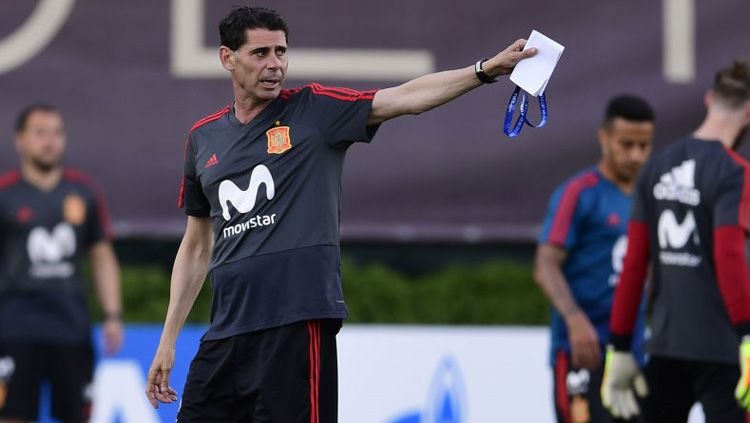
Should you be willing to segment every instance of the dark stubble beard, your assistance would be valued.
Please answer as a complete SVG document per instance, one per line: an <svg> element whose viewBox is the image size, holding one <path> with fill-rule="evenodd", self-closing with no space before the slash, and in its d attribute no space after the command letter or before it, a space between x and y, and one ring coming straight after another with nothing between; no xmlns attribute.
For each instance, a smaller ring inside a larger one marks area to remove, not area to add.
<svg viewBox="0 0 750 423"><path fill-rule="evenodd" d="M34 168L42 173L49 173L59 168L60 164L60 160L46 162L41 160L31 158L30 162Z"/></svg>

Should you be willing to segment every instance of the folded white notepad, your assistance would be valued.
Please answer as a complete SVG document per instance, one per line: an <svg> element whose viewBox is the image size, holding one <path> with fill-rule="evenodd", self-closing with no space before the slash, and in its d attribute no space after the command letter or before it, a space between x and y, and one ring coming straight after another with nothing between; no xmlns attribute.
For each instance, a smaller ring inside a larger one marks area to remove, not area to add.
<svg viewBox="0 0 750 423"><path fill-rule="evenodd" d="M510 80L525 91L535 97L544 92L547 84L565 47L537 31L533 30L523 50L534 47L538 49L537 54L530 58L524 59L517 64L510 76Z"/></svg>

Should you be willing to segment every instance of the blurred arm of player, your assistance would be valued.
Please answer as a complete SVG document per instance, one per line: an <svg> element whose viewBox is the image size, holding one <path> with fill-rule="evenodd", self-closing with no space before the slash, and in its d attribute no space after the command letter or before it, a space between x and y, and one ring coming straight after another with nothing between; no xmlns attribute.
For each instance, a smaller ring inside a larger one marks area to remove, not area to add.
<svg viewBox="0 0 750 423"><path fill-rule="evenodd" d="M120 272L119 265L110 240L103 240L93 245L89 252L93 276L99 301L105 317L103 331L105 351L108 355L114 354L120 350L123 342L123 334L122 313Z"/></svg>
<svg viewBox="0 0 750 423"><path fill-rule="evenodd" d="M606 353L604 373L600 392L603 404L615 417L627 419L640 413L635 394L643 397L648 394L646 382L631 352L631 340L648 270L650 257L647 222L631 219L628 229L628 246L624 261L623 271L616 289L610 320L611 340Z"/></svg>
<svg viewBox="0 0 750 423"><path fill-rule="evenodd" d="M571 349L571 361L573 366L586 368L592 370L598 367L601 362L601 354L600 345L597 333L587 316L581 310L573 297L566 279L562 271L562 267L567 257L567 253L565 249L549 244L541 244L537 249L535 258L534 271L534 278L547 297L565 320Z"/></svg>
<svg viewBox="0 0 750 423"><path fill-rule="evenodd" d="M396 117L409 114L416 115L427 111L446 103L483 84L476 76L473 65L465 68L434 73L417 78L398 86L380 90L375 94L368 120L368 125L375 125ZM519 39L492 58L483 63L483 68L486 74L493 78L511 73L516 64L521 60L533 56L538 51L534 48L523 51L527 40Z"/></svg>
<svg viewBox="0 0 750 423"><path fill-rule="evenodd" d="M747 263L746 250L747 233L743 227L731 225L732 226L722 226L714 230L714 260L719 287L731 321L741 339L740 350L740 357L741 376L735 391L735 397L744 409L750 410L750 270Z"/></svg>
<svg viewBox="0 0 750 423"><path fill-rule="evenodd" d="M169 384L169 378L171 370L174 364L176 339L204 283L208 270L212 247L212 225L209 217L200 217L188 216L186 231L182 239L173 267L170 286L170 298L166 317L161 339L147 377L146 390L146 396L153 407L158 409L158 402L171 403L177 400L177 393Z"/></svg>

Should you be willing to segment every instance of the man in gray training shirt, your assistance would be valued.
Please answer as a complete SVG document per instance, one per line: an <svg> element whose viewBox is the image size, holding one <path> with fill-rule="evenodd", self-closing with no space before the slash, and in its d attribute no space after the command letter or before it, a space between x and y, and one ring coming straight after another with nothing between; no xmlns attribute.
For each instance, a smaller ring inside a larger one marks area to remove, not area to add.
<svg viewBox="0 0 750 423"><path fill-rule="evenodd" d="M345 152L354 142L370 142L380 123L398 116L425 112L511 71L519 60L534 55L534 49L522 51L526 41L520 39L493 58L462 69L427 75L393 88L365 92L311 84L290 90L282 88L287 69L287 25L276 11L263 8L237 7L220 24L221 46L218 52L223 66L231 75L235 98L229 105L197 122L189 132L185 149L185 168L178 202L188 216L187 227L173 268L170 303L161 340L148 377L146 395L154 407L177 400L177 393L168 385L176 337L209 271L213 290L211 325L190 368L177 421L181 422L337 422L337 373L335 337L347 312L341 289L339 239L341 176Z"/></svg>
<svg viewBox="0 0 750 423"><path fill-rule="evenodd" d="M94 357L91 341L91 330L82 269L83 260L88 257L105 319L103 329L106 351L113 354L121 347L123 336L118 263L112 246L108 214L99 190L91 178L63 164L66 141L64 121L60 111L51 105L33 104L21 110L16 123L15 144L20 160L20 168L0 176L0 423L17 423L38 420L41 387L46 380L51 388L51 415L62 422L86 422L90 416Z"/></svg>

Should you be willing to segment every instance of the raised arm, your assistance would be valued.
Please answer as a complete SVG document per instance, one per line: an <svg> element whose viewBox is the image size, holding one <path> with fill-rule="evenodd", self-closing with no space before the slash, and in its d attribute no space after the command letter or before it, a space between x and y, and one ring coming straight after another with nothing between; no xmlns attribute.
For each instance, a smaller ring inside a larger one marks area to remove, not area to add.
<svg viewBox="0 0 750 423"><path fill-rule="evenodd" d="M465 68L434 73L417 78L398 86L379 90L374 97L368 120L368 125L375 125L396 117L408 114L417 114L428 111L452 100L482 84L475 74L474 65ZM536 53L536 49L523 50L526 40L520 39L483 64L483 70L489 77L493 78L510 73L519 61L532 56Z"/></svg>
<svg viewBox="0 0 750 423"><path fill-rule="evenodd" d="M648 389L645 379L630 351L632 335L650 261L649 232L647 223L631 218L628 228L628 246L620 279L616 288L610 320L611 336L605 359L605 368L600 390L603 405L616 417L629 419L641 412L633 394L643 397L647 395Z"/></svg>
<svg viewBox="0 0 750 423"><path fill-rule="evenodd" d="M210 218L189 216L185 233L176 256L173 268L170 287L170 299L164 326L160 342L148 375L146 390L146 394L149 401L154 408L158 408L158 402L169 403L177 400L177 394L169 385L169 375L174 364L175 346L177 337L202 287L207 274L212 248L212 230Z"/></svg>

